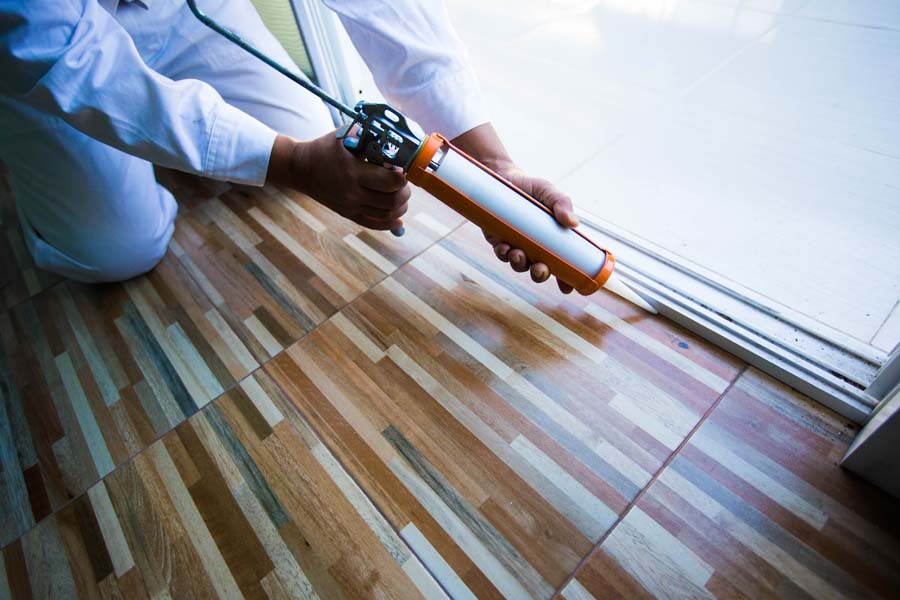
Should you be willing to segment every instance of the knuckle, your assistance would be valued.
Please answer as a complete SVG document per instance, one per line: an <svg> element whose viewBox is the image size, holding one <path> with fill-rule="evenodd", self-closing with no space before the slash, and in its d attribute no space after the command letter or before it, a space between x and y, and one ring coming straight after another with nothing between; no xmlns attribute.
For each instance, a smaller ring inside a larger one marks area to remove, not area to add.
<svg viewBox="0 0 900 600"><path fill-rule="evenodd" d="M555 203L557 207L561 207L570 211L573 210L573 204L571 199L567 196L561 195Z"/></svg>
<svg viewBox="0 0 900 600"><path fill-rule="evenodd" d="M399 206L405 205L409 198L409 192L407 188L403 188L394 192L391 199L391 208L395 209L401 207Z"/></svg>

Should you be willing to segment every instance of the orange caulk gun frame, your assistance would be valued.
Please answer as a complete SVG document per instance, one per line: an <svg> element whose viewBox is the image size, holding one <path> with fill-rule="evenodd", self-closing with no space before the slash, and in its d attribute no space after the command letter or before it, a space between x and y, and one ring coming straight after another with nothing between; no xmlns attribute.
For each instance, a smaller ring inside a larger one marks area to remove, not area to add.
<svg viewBox="0 0 900 600"><path fill-rule="evenodd" d="M424 189L466 218L486 231L502 239L514 247L521 248L532 261L545 263L555 276L572 286L581 294L588 295L598 290L607 282L615 267L615 260L611 252L599 246L578 230L571 231L605 253L605 259L597 274L586 273L523 232L513 227L497 215L491 212L440 177L440 170L433 171L434 158L438 151L451 149L514 191L524 199L552 216L552 211L534 198L452 144L440 134L433 134L425 138L408 169L407 177L410 182Z"/></svg>

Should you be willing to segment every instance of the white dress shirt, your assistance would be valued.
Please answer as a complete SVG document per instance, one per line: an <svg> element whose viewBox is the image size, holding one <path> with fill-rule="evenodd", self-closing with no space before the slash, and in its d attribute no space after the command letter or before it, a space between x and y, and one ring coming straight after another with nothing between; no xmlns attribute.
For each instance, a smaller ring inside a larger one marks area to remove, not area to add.
<svg viewBox="0 0 900 600"><path fill-rule="evenodd" d="M173 81L146 66L129 35L108 11L115 9L115 3L106 1L106 11L97 0L0 0L0 93L56 116L95 139L160 165L213 178L258 185L264 182L275 131L224 101L211 86L191 79ZM441 0L322 0L337 13L386 98L429 131L437 131L451 138L488 120L477 81L467 61L465 48L450 26ZM153 10L151 0L136 2Z"/></svg>

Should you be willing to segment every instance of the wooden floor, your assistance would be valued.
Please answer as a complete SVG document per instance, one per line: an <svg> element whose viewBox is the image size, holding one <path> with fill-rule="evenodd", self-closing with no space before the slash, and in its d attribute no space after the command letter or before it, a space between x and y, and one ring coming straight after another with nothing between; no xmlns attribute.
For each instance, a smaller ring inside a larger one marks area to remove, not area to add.
<svg viewBox="0 0 900 600"><path fill-rule="evenodd" d="M896 597L900 592L900 504L835 466L856 430L824 409L665 320L647 315L604 292L588 298L560 296L552 285L536 286L495 260L477 230L425 195L415 197L405 238L363 231L303 197L274 190L227 189L167 175L183 206L170 252L155 272L122 285L88 286L60 280L33 269L5 197L0 324L0 541L0 598L64 598L553 597Z"/></svg>

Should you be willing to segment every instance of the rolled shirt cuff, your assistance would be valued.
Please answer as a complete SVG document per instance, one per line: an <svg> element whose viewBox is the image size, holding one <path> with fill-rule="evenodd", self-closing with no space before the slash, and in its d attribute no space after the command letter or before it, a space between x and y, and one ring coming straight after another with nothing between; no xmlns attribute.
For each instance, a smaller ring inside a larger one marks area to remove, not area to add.
<svg viewBox="0 0 900 600"><path fill-rule="evenodd" d="M210 178L248 185L260 186L265 183L271 151L277 134L274 130L248 114L226 103L222 104L212 128L203 174Z"/></svg>
<svg viewBox="0 0 900 600"><path fill-rule="evenodd" d="M469 130L490 120L489 115L480 86L473 70L468 66L449 75L436 80L406 99L402 104L404 112L418 116L418 122L428 134L439 133L448 139L452 139Z"/></svg>

